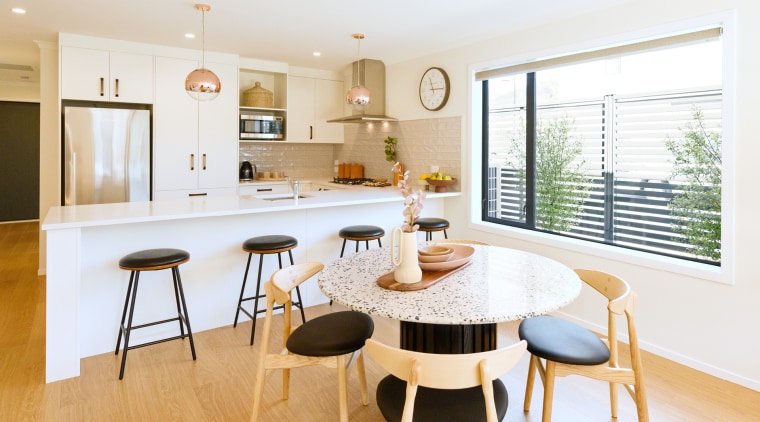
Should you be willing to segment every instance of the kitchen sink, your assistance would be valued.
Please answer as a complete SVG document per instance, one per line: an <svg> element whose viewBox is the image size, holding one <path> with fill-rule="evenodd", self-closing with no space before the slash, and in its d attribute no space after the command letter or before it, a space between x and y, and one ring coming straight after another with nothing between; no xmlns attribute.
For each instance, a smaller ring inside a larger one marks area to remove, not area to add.
<svg viewBox="0 0 760 422"><path fill-rule="evenodd" d="M282 194L275 194L259 195L255 196L256 198L271 201L294 199L293 193L284 193ZM306 195L300 194L298 197L300 199L313 197L310 195Z"/></svg>

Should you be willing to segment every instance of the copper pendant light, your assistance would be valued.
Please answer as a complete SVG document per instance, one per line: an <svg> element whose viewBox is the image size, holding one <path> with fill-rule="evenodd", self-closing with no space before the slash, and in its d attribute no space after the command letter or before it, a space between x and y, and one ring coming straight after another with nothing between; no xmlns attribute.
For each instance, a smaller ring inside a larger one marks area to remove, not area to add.
<svg viewBox="0 0 760 422"><path fill-rule="evenodd" d="M221 88L221 83L217 75L205 68L205 12L210 11L211 7L205 4L196 4L195 9L202 12L203 19L202 21L203 29L202 38L202 59L201 68L196 69L189 73L185 82L185 90L191 97L199 101L207 101L212 100L219 95Z"/></svg>
<svg viewBox="0 0 760 422"><path fill-rule="evenodd" d="M360 43L365 34L357 33L353 34L353 38L357 40L357 85L353 86L347 93L346 99L346 103L352 106L355 110L362 111L366 109L371 104L371 94L368 88L361 85L361 73L359 72L360 60Z"/></svg>

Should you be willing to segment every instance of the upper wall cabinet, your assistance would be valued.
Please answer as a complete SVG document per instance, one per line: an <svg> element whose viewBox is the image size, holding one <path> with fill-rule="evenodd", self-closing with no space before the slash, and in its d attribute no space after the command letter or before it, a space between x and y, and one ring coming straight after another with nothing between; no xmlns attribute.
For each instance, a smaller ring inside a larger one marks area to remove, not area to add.
<svg viewBox="0 0 760 422"><path fill-rule="evenodd" d="M153 104L153 56L143 54L127 53L85 48L61 46L61 93L63 99L120 102Z"/></svg>
<svg viewBox="0 0 760 422"><path fill-rule="evenodd" d="M341 116L343 112L343 81L296 76L288 76L288 117L286 122L288 142L333 143L344 143L344 125L327 123L327 120Z"/></svg>

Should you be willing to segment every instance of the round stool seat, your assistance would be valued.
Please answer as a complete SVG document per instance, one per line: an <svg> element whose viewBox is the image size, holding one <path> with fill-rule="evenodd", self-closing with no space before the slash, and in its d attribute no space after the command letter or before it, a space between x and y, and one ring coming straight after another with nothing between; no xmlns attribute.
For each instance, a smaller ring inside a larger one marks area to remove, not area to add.
<svg viewBox="0 0 760 422"><path fill-rule="evenodd" d="M139 251L126 255L119 260L119 268L126 270L135 271L158 270L168 268L179 265L189 260L190 254L186 251L179 249L161 248L159 249L152 249Z"/></svg>
<svg viewBox="0 0 760 422"><path fill-rule="evenodd" d="M334 356L351 353L362 348L366 340L371 337L374 329L374 323L369 315L354 311L344 311L327 314L313 319L298 327L288 338L286 346L290 352L304 356Z"/></svg>
<svg viewBox="0 0 760 422"><path fill-rule="evenodd" d="M449 223L446 219L438 218L419 218L415 224L418 224L421 230L441 230L449 228Z"/></svg>
<svg viewBox="0 0 760 422"><path fill-rule="evenodd" d="M339 232L339 236L342 238L346 238L352 240L372 240L384 236L385 232L381 227L370 225L355 225L342 228Z"/></svg>
<svg viewBox="0 0 760 422"><path fill-rule="evenodd" d="M281 252L293 249L298 245L297 239L291 236L283 235L266 235L248 239L244 242L242 247L244 251L252 253L264 254Z"/></svg>

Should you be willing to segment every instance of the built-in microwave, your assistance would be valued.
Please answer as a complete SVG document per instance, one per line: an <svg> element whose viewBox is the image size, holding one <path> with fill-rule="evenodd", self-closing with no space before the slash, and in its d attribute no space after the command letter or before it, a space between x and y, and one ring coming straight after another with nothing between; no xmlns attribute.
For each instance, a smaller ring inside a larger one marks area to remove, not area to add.
<svg viewBox="0 0 760 422"><path fill-rule="evenodd" d="M246 114L240 114L240 140L281 140L284 138L283 133L283 120L282 116L273 116Z"/></svg>

